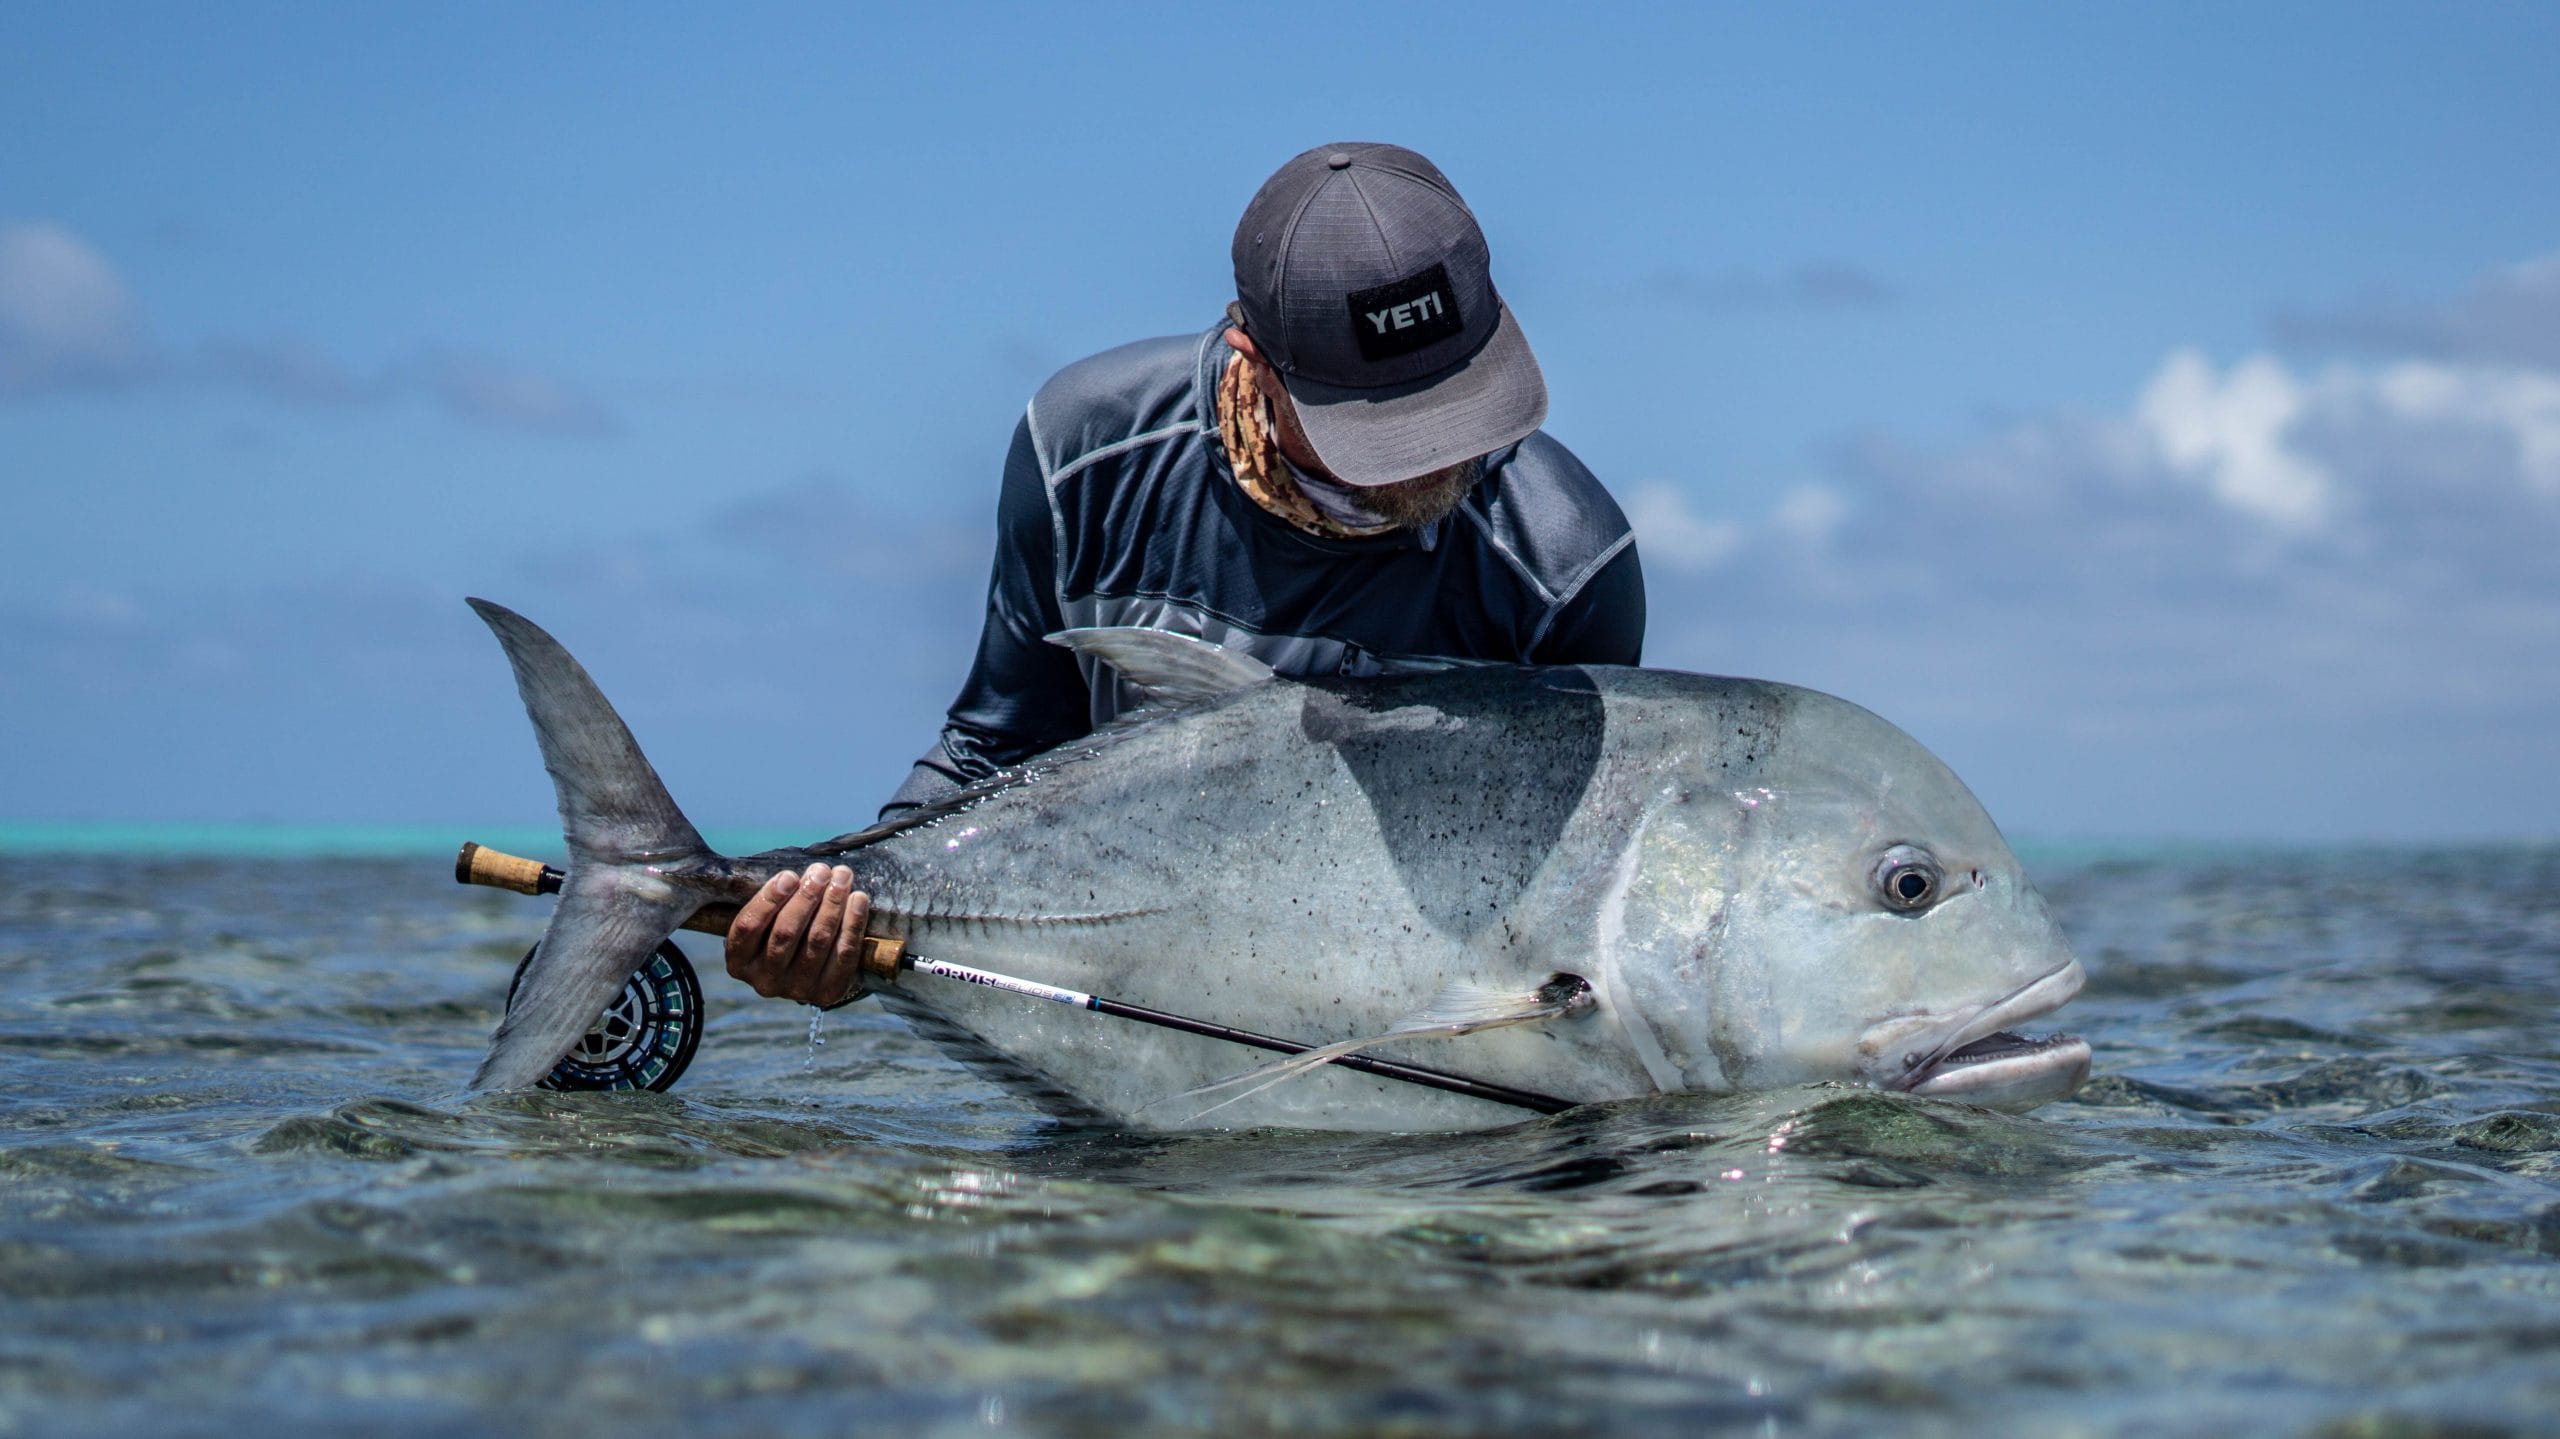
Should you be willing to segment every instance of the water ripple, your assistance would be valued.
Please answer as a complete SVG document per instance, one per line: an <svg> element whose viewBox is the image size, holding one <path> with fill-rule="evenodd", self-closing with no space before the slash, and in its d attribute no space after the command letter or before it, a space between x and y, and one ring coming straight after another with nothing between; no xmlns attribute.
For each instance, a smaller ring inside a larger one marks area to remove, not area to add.
<svg viewBox="0 0 2560 1439"><path fill-rule="evenodd" d="M0 1432L225 1432L250 1426L421 1435L595 1427L712 1433L1663 1433L2507 1433L2539 1429L2560 1393L2560 849L2101 856L2039 875L2094 974L2070 1021L2096 1044L2098 1077L2079 1097L2025 1118L1838 1086L1605 1104L1475 1135L1135 1134L1055 1119L877 1011L844 1010L812 1052L802 1017L710 976L713 1025L693 1074L674 1095L458 1095L541 911L394 861L145 862L108 889L90 863L0 858L0 1305Z"/></svg>

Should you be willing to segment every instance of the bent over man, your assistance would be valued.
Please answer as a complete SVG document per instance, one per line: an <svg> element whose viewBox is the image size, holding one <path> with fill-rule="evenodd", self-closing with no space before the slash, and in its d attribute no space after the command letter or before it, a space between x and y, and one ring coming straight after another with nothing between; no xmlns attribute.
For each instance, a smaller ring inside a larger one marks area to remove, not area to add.
<svg viewBox="0 0 2560 1439"><path fill-rule="evenodd" d="M1288 676L1366 676L1444 661L1638 664L1645 620L1641 571L1625 516L1585 467L1543 430L1547 393L1535 358L1492 282L1487 244L1470 210L1428 159L1396 146L1347 142L1303 152L1271 176L1246 209L1232 245L1238 299L1202 333L1138 342L1068 366L1040 388L1016 429L1005 466L987 617L973 667L938 738L882 813L893 817L1093 730L1133 701L1108 668L1043 641L1061 628L1139 625L1245 650ZM847 866L777 876L743 909L728 938L728 968L762 994L829 1006L861 993L854 955L870 909Z"/></svg>

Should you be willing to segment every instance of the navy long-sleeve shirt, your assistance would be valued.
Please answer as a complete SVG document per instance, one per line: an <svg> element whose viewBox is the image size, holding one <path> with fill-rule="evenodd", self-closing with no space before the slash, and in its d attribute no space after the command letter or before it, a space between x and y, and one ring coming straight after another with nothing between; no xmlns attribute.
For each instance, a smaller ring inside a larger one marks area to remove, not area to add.
<svg viewBox="0 0 2560 1439"><path fill-rule="evenodd" d="M941 734L882 813L896 813L1091 731L1131 702L1107 667L1045 642L1044 635L1072 627L1138 625L1179 632L1251 653L1281 673L1302 677L1388 674L1427 661L1638 664L1645 619L1642 573L1625 516L1587 468L1543 430L1489 457L1484 479L1452 514L1425 526L1350 541L1314 537L1261 509L1238 486L1218 435L1214 394L1228 354L1222 322L1203 334L1137 342L1070 365L1040 388L1017 427L1004 469L988 614L973 667Z"/></svg>

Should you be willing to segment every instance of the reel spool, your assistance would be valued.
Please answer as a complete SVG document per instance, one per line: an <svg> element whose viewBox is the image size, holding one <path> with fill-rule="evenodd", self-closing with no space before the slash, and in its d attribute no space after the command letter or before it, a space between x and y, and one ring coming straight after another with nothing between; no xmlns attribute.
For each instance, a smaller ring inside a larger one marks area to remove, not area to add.
<svg viewBox="0 0 2560 1439"><path fill-rule="evenodd" d="M704 1020L702 993L694 967L671 939L666 941L634 972L585 1033L537 1087L554 1091L667 1090L678 1081L696 1052ZM507 994L510 1009L518 986L540 947L536 944L519 963Z"/></svg>

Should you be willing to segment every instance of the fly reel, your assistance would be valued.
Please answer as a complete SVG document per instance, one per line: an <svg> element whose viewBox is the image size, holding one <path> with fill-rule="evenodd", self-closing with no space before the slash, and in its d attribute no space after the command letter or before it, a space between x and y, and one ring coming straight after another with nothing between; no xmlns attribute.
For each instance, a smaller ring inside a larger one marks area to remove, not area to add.
<svg viewBox="0 0 2560 1439"><path fill-rule="evenodd" d="M699 1042L704 1020L702 992L694 967L672 940L666 940L633 973L595 1021L536 1087L555 1091L668 1090L688 1068ZM537 943L519 963L507 994L510 1009L517 989L540 948Z"/></svg>

